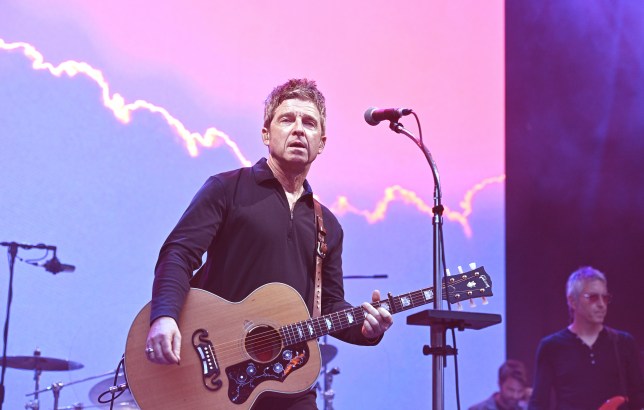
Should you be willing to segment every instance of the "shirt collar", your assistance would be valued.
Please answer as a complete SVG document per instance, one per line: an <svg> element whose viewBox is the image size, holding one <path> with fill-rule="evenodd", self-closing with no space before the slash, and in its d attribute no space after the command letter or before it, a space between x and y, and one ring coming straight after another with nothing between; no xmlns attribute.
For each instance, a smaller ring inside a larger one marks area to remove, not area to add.
<svg viewBox="0 0 644 410"><path fill-rule="evenodd" d="M266 158L261 158L257 163L252 166L252 170L255 180L258 185L263 183L269 180L273 180L277 181L272 171L268 165ZM306 179L303 184L304 192L303 190L302 196L307 195L313 195L312 188Z"/></svg>

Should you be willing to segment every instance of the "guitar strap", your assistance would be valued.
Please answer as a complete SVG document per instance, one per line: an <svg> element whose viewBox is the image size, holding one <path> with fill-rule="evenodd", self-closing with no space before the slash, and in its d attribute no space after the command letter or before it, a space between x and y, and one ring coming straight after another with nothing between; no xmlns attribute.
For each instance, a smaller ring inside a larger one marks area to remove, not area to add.
<svg viewBox="0 0 644 410"><path fill-rule="evenodd" d="M624 397L628 397L627 392L624 372L624 368L619 351L618 344L618 340L619 336L617 331L607 326L605 326L613 346L618 369L621 393Z"/></svg>
<svg viewBox="0 0 644 410"><path fill-rule="evenodd" d="M313 197L315 215L316 237L316 270L315 279L314 302L312 318L321 316L322 279L322 263L327 251L326 236L326 231L323 224L322 208L319 202Z"/></svg>

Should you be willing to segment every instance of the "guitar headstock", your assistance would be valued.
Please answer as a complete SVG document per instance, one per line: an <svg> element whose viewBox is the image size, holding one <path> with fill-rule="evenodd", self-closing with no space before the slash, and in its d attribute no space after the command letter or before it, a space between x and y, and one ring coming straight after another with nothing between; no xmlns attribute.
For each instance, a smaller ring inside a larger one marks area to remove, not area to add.
<svg viewBox="0 0 644 410"><path fill-rule="evenodd" d="M482 298L485 304L487 303L485 298L493 295L492 290L492 280L485 270L483 266L471 270L445 277L443 279L443 290L444 298L451 304L457 303L478 298Z"/></svg>

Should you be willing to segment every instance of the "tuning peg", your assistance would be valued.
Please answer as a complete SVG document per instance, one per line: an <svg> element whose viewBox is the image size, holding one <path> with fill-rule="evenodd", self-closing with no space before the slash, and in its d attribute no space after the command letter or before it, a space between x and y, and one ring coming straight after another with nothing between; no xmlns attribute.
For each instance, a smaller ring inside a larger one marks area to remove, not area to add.
<svg viewBox="0 0 644 410"><path fill-rule="evenodd" d="M463 311L463 308L460 302L456 302L456 310L459 311Z"/></svg>
<svg viewBox="0 0 644 410"><path fill-rule="evenodd" d="M451 273L448 267L446 270L445 268L446 276L451 276Z"/></svg>
<svg viewBox="0 0 644 410"><path fill-rule="evenodd" d="M487 298L488 297L483 296L482 298L481 296L482 303L483 305L487 305L489 302Z"/></svg>
<svg viewBox="0 0 644 410"><path fill-rule="evenodd" d="M475 308L476 306L476 305L473 299L469 299L469 304L471 308Z"/></svg>
<svg viewBox="0 0 644 410"><path fill-rule="evenodd" d="M464 273L462 266L459 265L458 268L459 273L462 273L460 274Z"/></svg>
<svg viewBox="0 0 644 410"><path fill-rule="evenodd" d="M469 265L470 269L472 270L476 269L477 266L475 262L471 262Z"/></svg>

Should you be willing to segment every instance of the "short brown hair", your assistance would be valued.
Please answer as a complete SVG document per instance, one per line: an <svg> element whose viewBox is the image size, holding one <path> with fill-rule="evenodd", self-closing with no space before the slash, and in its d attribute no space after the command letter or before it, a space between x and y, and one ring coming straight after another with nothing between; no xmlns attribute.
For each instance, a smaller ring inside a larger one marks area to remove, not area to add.
<svg viewBox="0 0 644 410"><path fill-rule="evenodd" d="M499 370L498 379L499 386L503 384L507 379L512 378L516 380L521 383L523 387L527 387L528 385L525 365L521 361L509 359L500 366Z"/></svg>
<svg viewBox="0 0 644 410"><path fill-rule="evenodd" d="M299 99L312 102L317 108L320 114L321 120L321 127L322 135L325 135L326 123L326 114L325 97L318 89L315 81L306 79L290 79L285 83L274 88L265 101L264 116L264 127L268 129L274 116L275 111L282 102L289 99Z"/></svg>

